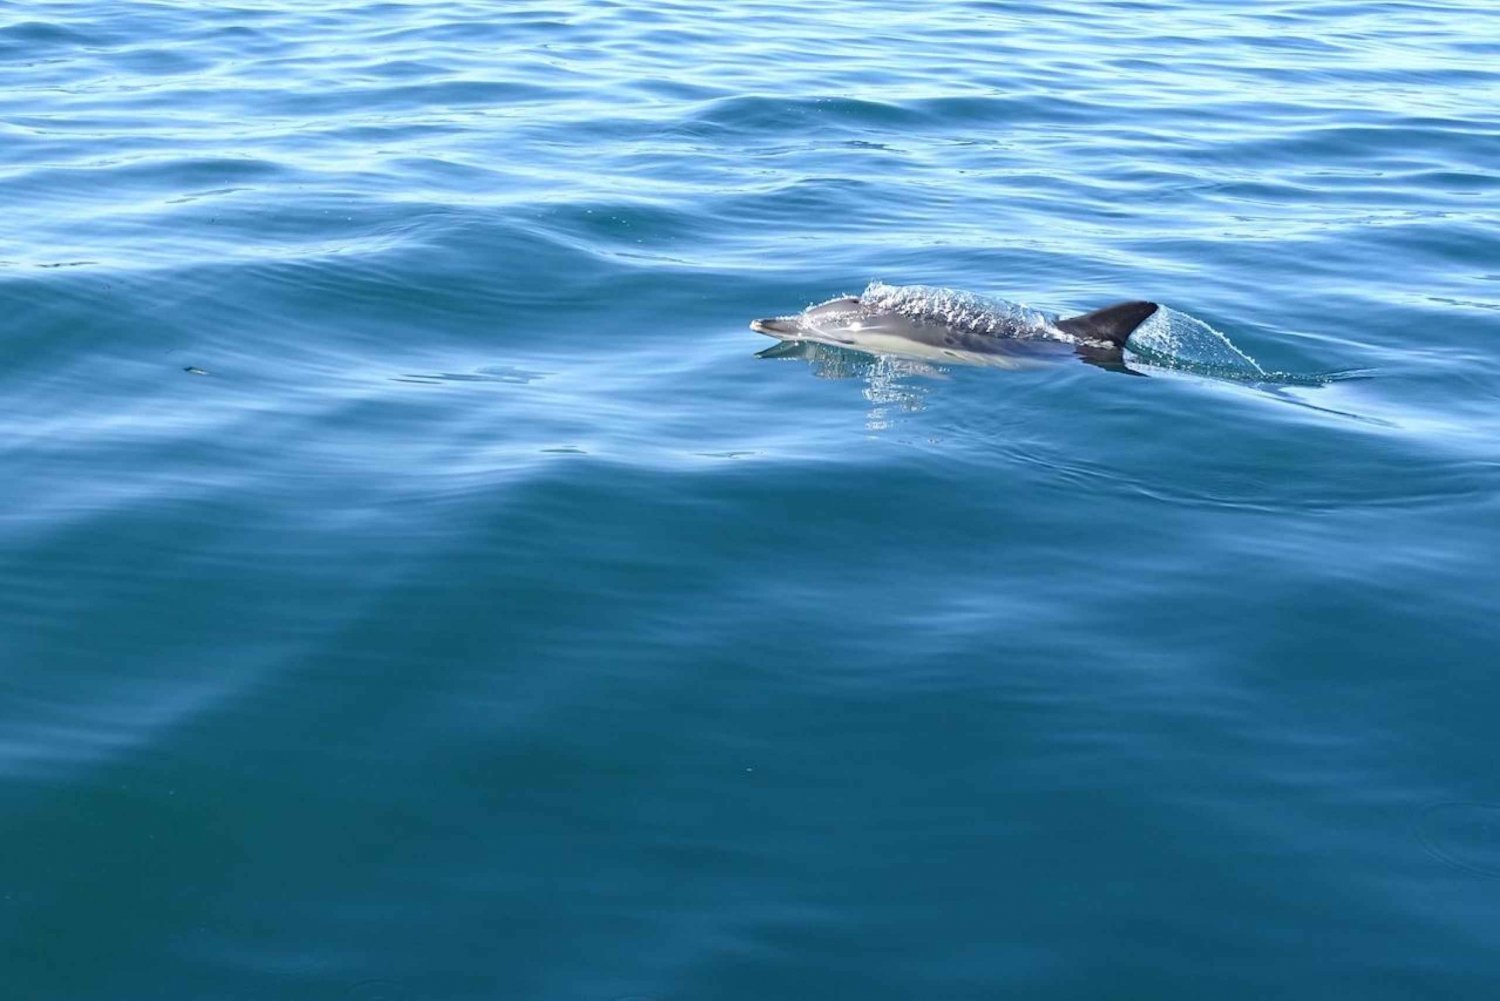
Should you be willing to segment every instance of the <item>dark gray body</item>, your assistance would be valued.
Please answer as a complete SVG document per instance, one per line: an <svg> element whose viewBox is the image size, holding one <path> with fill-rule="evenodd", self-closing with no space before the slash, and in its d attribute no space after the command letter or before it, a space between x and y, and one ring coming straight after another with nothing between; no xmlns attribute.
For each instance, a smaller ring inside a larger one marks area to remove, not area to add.
<svg viewBox="0 0 1500 1001"><path fill-rule="evenodd" d="M1066 319L1052 319L1043 314L1019 309L1013 313L946 310L909 303L893 304L888 297L842 297L811 307L800 314L752 321L751 328L784 341L819 343L873 354L894 355L928 362L1017 367L1031 359L1070 354L1102 367L1123 369L1123 348L1131 332L1158 310L1157 304L1140 301L1128 302Z"/></svg>

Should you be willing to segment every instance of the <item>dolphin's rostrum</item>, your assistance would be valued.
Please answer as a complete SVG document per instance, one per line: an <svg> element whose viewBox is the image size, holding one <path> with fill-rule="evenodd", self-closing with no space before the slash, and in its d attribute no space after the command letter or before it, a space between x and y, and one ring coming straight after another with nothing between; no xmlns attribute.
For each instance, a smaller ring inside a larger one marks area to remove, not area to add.
<svg viewBox="0 0 1500 1001"><path fill-rule="evenodd" d="M1016 367L1031 358L1070 351L1086 361L1107 368L1124 370L1123 351L1130 334L1159 309L1156 303L1132 300L1067 319L966 293L920 286L894 286L874 282L862 295L835 298L794 315L754 320L750 328L786 342L824 344L867 353L892 355L934 362Z"/></svg>

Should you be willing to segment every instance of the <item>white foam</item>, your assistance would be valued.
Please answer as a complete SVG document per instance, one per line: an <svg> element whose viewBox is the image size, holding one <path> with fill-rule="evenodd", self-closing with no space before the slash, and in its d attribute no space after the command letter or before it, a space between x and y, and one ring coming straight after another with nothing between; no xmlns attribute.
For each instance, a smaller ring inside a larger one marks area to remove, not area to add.
<svg viewBox="0 0 1500 1001"><path fill-rule="evenodd" d="M1072 340L1054 327L1058 316L1004 300L948 288L920 285L896 286L877 281L870 283L860 298L862 305L877 310L895 312L911 317L932 319L957 328L1012 338L1034 337L1047 339Z"/></svg>
<svg viewBox="0 0 1500 1001"><path fill-rule="evenodd" d="M1126 347L1130 353L1153 365L1242 380L1267 379L1271 377L1256 360L1237 347L1221 332L1201 320L1162 306L1130 335Z"/></svg>

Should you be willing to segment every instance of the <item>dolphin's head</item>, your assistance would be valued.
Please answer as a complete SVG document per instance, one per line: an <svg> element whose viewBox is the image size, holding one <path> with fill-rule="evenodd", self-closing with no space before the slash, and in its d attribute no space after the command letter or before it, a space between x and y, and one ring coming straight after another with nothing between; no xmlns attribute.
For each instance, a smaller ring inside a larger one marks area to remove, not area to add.
<svg viewBox="0 0 1500 1001"><path fill-rule="evenodd" d="M810 307L800 314L754 320L750 324L751 330L785 340L806 337L815 333L820 323L837 323L857 316L862 304L858 297L844 296Z"/></svg>
<svg viewBox="0 0 1500 1001"><path fill-rule="evenodd" d="M799 331L799 316L783 316L752 320L749 328L757 332L781 339L795 338Z"/></svg>

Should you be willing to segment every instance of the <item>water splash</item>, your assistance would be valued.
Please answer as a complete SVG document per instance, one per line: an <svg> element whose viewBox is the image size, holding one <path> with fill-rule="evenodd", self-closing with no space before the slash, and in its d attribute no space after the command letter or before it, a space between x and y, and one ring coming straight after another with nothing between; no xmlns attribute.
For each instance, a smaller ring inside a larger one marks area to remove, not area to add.
<svg viewBox="0 0 1500 1001"><path fill-rule="evenodd" d="M877 281L870 283L860 298L864 306L876 311L889 311L916 318L933 319L959 329L1016 339L1075 340L1056 328L1057 315L1001 299L949 288L923 285L891 285Z"/></svg>
<svg viewBox="0 0 1500 1001"><path fill-rule="evenodd" d="M1187 314L1162 306L1130 335L1126 345L1126 359L1132 368L1156 368L1233 381L1286 386L1319 386L1334 382L1368 377L1368 371L1354 370L1302 373L1267 370L1250 355L1238 347L1223 333L1205 322Z"/></svg>
<svg viewBox="0 0 1500 1001"><path fill-rule="evenodd" d="M1202 321L1162 305L1130 335L1127 346L1130 352L1150 364L1168 368L1180 368L1227 378L1256 381L1268 378L1270 374L1255 359L1232 343L1226 335Z"/></svg>

